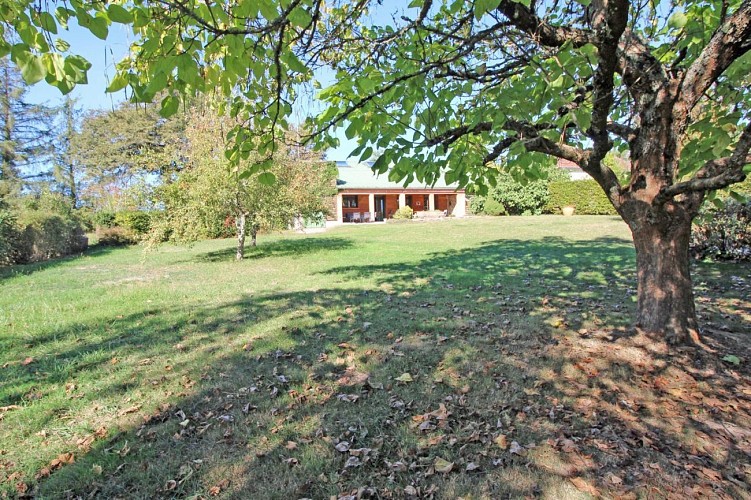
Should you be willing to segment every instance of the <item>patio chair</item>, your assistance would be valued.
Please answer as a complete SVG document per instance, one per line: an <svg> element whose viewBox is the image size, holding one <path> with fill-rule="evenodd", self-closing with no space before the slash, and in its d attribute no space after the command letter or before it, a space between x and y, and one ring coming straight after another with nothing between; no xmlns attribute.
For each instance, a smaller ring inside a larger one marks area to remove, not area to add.
<svg viewBox="0 0 751 500"><path fill-rule="evenodd" d="M356 212L352 213L352 222L357 223L357 222L361 222L361 215L359 212Z"/></svg>
<svg viewBox="0 0 751 500"><path fill-rule="evenodd" d="M364 214L363 212L362 222L370 222L370 214L369 212L365 212Z"/></svg>

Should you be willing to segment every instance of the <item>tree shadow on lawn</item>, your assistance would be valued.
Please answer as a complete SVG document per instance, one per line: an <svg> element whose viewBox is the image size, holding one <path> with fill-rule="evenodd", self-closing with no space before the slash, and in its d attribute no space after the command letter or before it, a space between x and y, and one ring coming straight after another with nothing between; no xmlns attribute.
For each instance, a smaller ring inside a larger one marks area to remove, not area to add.
<svg viewBox="0 0 751 500"><path fill-rule="evenodd" d="M58 398L59 408L48 408L44 427L59 427L60 412L88 417L70 435L35 436L38 427L23 430L29 445L49 453L41 465L65 451L75 453L75 463L41 470L38 496L171 497L220 494L232 497L285 498L356 494L389 498L416 495L450 498L468 494L491 497L652 494L742 495L751 483L747 464L750 380L732 369L714 373L693 368L689 353L668 355L663 345L638 337L616 341L613 332L628 323L634 252L620 241L574 242L550 239L540 243L494 242L466 251L435 254L414 265L355 266L329 271L342 279L342 288L261 295L216 307L187 311L153 311L119 319L111 334L119 341L114 352L107 340L81 345L55 359L77 359L87 352L107 354L85 369L105 372L97 391L76 408L76 391ZM5 424L24 428L23 413L45 402L45 396L21 410L7 412ZM378 289L346 289L346 283L365 275L376 275ZM82 375L74 369L66 375L73 384ZM51 392L63 394L62 377Z"/></svg>
<svg viewBox="0 0 751 500"><path fill-rule="evenodd" d="M262 238L256 247L246 246L244 258L250 260L274 257L281 257L328 251L345 249L353 247L353 241L347 238L333 237L320 238L305 236L300 236L295 238L279 240L271 242L264 242ZM236 254L235 246L217 251L213 251L198 255L190 260L196 262L222 262L234 259Z"/></svg>

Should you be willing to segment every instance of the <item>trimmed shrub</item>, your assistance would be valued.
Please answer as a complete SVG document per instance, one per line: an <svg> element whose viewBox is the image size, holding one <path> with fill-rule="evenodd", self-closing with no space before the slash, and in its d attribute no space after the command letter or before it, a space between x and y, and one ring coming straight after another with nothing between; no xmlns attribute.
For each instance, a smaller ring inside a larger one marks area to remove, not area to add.
<svg viewBox="0 0 751 500"><path fill-rule="evenodd" d="M486 199L484 196L475 195L468 197L469 203L469 209L470 213L476 215L480 215L484 213L484 206Z"/></svg>
<svg viewBox="0 0 751 500"><path fill-rule="evenodd" d="M560 214L563 206L574 206L578 215L617 215L616 211L598 184L593 180L579 180L577 181L563 181L551 182L548 187L549 197L544 207L546 213Z"/></svg>
<svg viewBox="0 0 751 500"><path fill-rule="evenodd" d="M728 200L723 208L702 209L692 228L692 235L690 248L692 256L698 259L729 260L740 260L751 261L751 202L743 204Z"/></svg>
<svg viewBox="0 0 751 500"><path fill-rule="evenodd" d="M103 211L99 211L94 213L92 217L92 221L95 228L110 228L115 226L116 224L115 218L116 216L114 212Z"/></svg>
<svg viewBox="0 0 751 500"><path fill-rule="evenodd" d="M393 219L400 219L405 220L412 219L413 215L413 210L410 206L405 206L398 209L393 215Z"/></svg>
<svg viewBox="0 0 751 500"><path fill-rule="evenodd" d="M16 262L23 263L40 261L63 256L83 251L88 247L88 241L79 222L75 217L52 213L40 210L28 210L22 212L19 218L19 224L21 228L20 249Z"/></svg>
<svg viewBox="0 0 751 500"><path fill-rule="evenodd" d="M116 226L109 228L101 228L96 230L97 245L102 246L122 246L131 245L139 243L140 238L131 231L122 227Z"/></svg>
<svg viewBox="0 0 751 500"><path fill-rule="evenodd" d="M0 265L9 265L18 262L20 258L21 249L21 237L17 225L17 218L15 213L9 208L3 205L0 199Z"/></svg>
<svg viewBox="0 0 751 500"><path fill-rule="evenodd" d="M499 202L493 198L487 198L483 205L482 213L492 216L496 216L507 215L506 209L503 204Z"/></svg>
<svg viewBox="0 0 751 500"><path fill-rule="evenodd" d="M118 226L130 231L137 235L142 235L150 231L151 217L148 212L140 211L122 211L115 214L114 219L114 226Z"/></svg>

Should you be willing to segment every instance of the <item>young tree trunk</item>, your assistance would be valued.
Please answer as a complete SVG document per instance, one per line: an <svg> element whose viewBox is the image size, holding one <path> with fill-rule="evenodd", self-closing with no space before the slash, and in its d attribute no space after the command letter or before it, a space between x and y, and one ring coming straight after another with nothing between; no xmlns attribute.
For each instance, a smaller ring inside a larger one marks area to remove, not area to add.
<svg viewBox="0 0 751 500"><path fill-rule="evenodd" d="M235 220L237 232L237 239L236 260L241 261L244 257L244 251L246 231L246 217L244 213L240 212L236 214ZM255 241L253 241L253 245L255 246Z"/></svg>
<svg viewBox="0 0 751 500"><path fill-rule="evenodd" d="M257 240L258 226L255 224L251 224L249 232L250 232L251 240L251 245L252 247L256 247Z"/></svg>
<svg viewBox="0 0 751 500"><path fill-rule="evenodd" d="M670 344L699 344L698 325L695 308L690 270L689 245L691 230L691 217L682 211L677 214L662 210L658 217L638 217L627 222L631 228L637 257L637 303L636 326L646 333L662 337Z"/></svg>

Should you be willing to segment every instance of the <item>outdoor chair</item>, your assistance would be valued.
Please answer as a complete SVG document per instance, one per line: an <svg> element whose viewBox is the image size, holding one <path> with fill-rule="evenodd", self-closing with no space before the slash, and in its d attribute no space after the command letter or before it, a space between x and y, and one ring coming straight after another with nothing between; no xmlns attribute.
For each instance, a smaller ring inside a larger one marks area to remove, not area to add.
<svg viewBox="0 0 751 500"><path fill-rule="evenodd" d="M356 212L352 213L352 222L357 223L357 222L361 222L361 216L359 212Z"/></svg>
<svg viewBox="0 0 751 500"><path fill-rule="evenodd" d="M365 212L364 214L363 212L362 222L370 222L370 214L369 212Z"/></svg>

